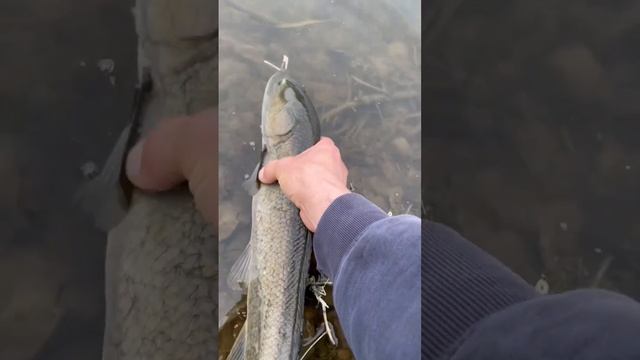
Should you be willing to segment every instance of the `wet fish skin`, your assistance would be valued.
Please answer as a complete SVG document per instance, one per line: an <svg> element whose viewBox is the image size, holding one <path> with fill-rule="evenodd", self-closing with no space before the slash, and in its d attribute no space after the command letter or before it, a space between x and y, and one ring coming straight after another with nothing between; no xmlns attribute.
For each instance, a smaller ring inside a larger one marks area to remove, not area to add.
<svg viewBox="0 0 640 360"><path fill-rule="evenodd" d="M298 359L301 345L304 297L311 252L311 236L300 218L298 208L287 198L277 184L266 185L262 184L252 200L252 233L248 251L249 260L246 280L247 290L247 318L242 332L244 345L244 352L240 358L247 360L261 359L278 360ZM283 70L273 75L266 86L262 109L263 166L276 159L298 154L315 144L320 138L319 122L314 108L304 90Z"/></svg>
<svg viewBox="0 0 640 360"><path fill-rule="evenodd" d="M217 302L216 242L210 227L197 211L186 188L167 193L152 195L134 192L131 206L124 220L109 232L108 239L106 269L106 323L103 350L103 359L200 359L211 358L216 352L215 333Z"/></svg>

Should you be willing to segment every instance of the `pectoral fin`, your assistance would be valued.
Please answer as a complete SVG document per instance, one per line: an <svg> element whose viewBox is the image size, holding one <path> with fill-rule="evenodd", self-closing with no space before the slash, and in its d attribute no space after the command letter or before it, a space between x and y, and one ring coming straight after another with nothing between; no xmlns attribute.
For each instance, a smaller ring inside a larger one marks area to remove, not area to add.
<svg viewBox="0 0 640 360"><path fill-rule="evenodd" d="M255 277L255 272L252 258L253 254L252 247L252 241L250 240L246 247L231 268L227 279L227 283L231 289L238 291L243 290L242 287L249 283L249 281Z"/></svg>
<svg viewBox="0 0 640 360"><path fill-rule="evenodd" d="M128 193L122 182L122 163L126 155L127 145L131 136L132 125L130 123L123 131L117 141L102 170L98 176L80 187L74 196L75 202L79 203L83 210L92 216L94 219L96 226L102 230L107 231L114 227L126 214L128 207Z"/></svg>
<svg viewBox="0 0 640 360"><path fill-rule="evenodd" d="M92 215L97 227L105 231L109 230L116 226L127 213L131 196L133 185L126 176L125 171L126 154L139 138L142 110L148 94L151 90L151 77L148 69L143 69L140 82L136 88L132 109L131 121L123 130L106 162L100 174L95 178L82 186L74 195L75 202L80 203L82 209Z"/></svg>
<svg viewBox="0 0 640 360"><path fill-rule="evenodd" d="M262 166L264 158L266 154L266 149L263 149L259 157L258 163L251 174L247 180L243 182L242 187L250 194L248 195L254 196L258 191L260 186L260 182L258 178L258 174Z"/></svg>

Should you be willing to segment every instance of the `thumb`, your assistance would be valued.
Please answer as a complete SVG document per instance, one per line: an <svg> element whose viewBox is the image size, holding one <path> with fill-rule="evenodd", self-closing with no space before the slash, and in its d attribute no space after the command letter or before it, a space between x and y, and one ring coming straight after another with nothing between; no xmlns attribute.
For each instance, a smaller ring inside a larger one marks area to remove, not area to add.
<svg viewBox="0 0 640 360"><path fill-rule="evenodd" d="M259 172L258 177L261 183L269 184L273 183L278 180L277 174L278 176L278 167L281 160L273 160L263 167Z"/></svg>
<svg viewBox="0 0 640 360"><path fill-rule="evenodd" d="M198 163L201 157L217 157L217 142L212 139L217 139L217 120L208 111L192 116L171 118L162 121L157 128L153 130L133 147L127 156L126 171L128 178L139 188L150 191L160 191L167 190L187 180L194 175Z"/></svg>

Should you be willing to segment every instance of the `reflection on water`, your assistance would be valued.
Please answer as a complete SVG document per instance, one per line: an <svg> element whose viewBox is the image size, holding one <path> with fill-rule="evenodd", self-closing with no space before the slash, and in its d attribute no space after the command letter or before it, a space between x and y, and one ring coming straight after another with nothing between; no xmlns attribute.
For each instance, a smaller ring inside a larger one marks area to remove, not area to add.
<svg viewBox="0 0 640 360"><path fill-rule="evenodd" d="M104 311L104 235L95 230L90 219L72 204L73 193L84 180L81 166L89 161L101 164L128 117L135 71L135 37L129 3L102 0L82 1L3 1L0 13L0 44L2 51L0 58L0 107L2 111L0 132L0 359L99 359L101 354ZM114 61L114 84L96 64L105 57Z"/></svg>
<svg viewBox="0 0 640 360"><path fill-rule="evenodd" d="M636 2L617 2L615 6L605 2L509 1L493 0L476 7L471 1L437 1L426 26L425 91L426 107L424 136L426 176L424 202L429 217L449 224L505 262L532 284L542 277L548 282L551 292L593 286L614 289L640 299L640 228L636 219L640 208L640 149L637 135L640 129L640 71L637 66L640 56L635 45L640 39L640 4Z"/></svg>
<svg viewBox="0 0 640 360"><path fill-rule="evenodd" d="M418 214L420 210L420 113L419 86L420 66L419 1L316 1L294 2L280 0L267 2L245 0L232 2L222 1L220 5L220 219L219 230L220 248L220 344L221 356L231 346L242 310L241 294L231 292L225 280L229 269L249 239L250 229L250 197L239 187L245 175L251 172L257 160L256 147L260 146L260 110L264 87L274 70L264 64L263 59L278 64L284 53L289 57L288 71L305 86L321 118L322 133L336 141L350 170L350 180L357 191L365 195L386 211ZM309 358L332 358L347 359L351 356L343 338L339 349L320 346ZM320 319L312 300L306 312L305 335L313 332ZM334 311L329 314L333 323L337 324Z"/></svg>

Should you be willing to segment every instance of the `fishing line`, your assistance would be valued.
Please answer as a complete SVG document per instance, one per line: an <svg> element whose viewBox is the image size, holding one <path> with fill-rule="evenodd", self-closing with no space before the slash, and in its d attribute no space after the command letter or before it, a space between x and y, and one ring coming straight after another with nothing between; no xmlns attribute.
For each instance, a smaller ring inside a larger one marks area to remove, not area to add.
<svg viewBox="0 0 640 360"><path fill-rule="evenodd" d="M328 278L321 282L317 280L317 282L312 280L310 286L311 290L319 304L321 305L322 311L326 332L332 345L336 346L337 342L334 336L333 329L330 322L328 321L327 314L328 305L323 298L326 294L325 286L331 283Z"/></svg>
<svg viewBox="0 0 640 360"><path fill-rule="evenodd" d="M279 67L272 63L267 60L263 60L264 63L272 67L278 71L283 71L287 70L288 66L289 57L286 55L287 54L283 55L283 59L280 67Z"/></svg>

